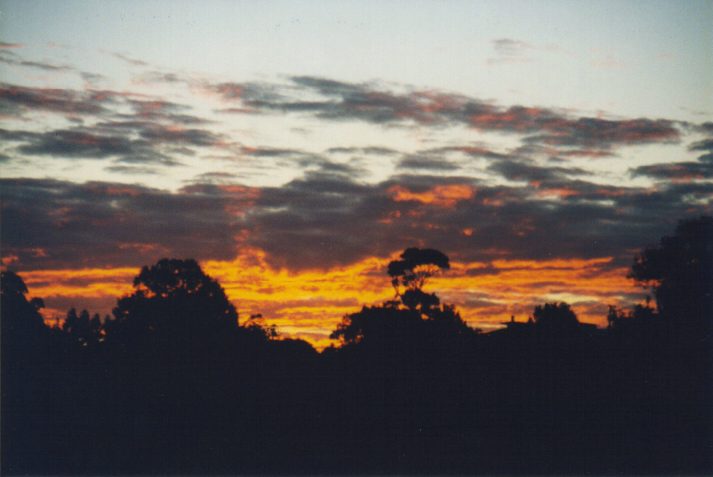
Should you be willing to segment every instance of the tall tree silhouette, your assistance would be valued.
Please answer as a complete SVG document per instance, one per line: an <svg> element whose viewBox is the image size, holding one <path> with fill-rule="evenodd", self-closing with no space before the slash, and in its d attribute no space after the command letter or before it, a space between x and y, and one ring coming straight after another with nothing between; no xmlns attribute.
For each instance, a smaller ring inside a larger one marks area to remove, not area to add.
<svg viewBox="0 0 713 477"><path fill-rule="evenodd" d="M238 313L217 281L205 274L195 260L163 259L151 266L145 266L134 280L134 292L130 295L119 299L113 312L115 319L107 328L108 339L122 334L122 340L142 339L149 335L154 335L164 341L170 341L177 345L189 347L198 344L208 346L217 339L238 330Z"/></svg>
<svg viewBox="0 0 713 477"><path fill-rule="evenodd" d="M364 306L359 312L346 315L342 321L330 336L334 339L339 339L346 344L354 344L363 342L376 343L385 346L394 346L398 343L412 347L422 345L424 341L447 340L459 335L472 333L453 306L445 304L441 305L440 300L435 293L426 293L422 289L428 278L450 268L449 258L440 251L433 249L408 248L400 255L400 259L392 261L388 264L387 272L396 293L396 300L388 301L380 306Z"/></svg>
<svg viewBox="0 0 713 477"><path fill-rule="evenodd" d="M2 473L17 473L28 469L32 470L38 454L44 454L47 450L45 432L45 424L48 410L51 405L48 387L50 376L48 369L49 357L49 331L45 326L39 311L43 304L41 299L27 300L28 290L23 280L12 271L1 271L0 276L1 300L0 306L1 316L1 360L2 380L0 388L2 395L0 402L2 413L0 420L2 434L0 462L2 466Z"/></svg>
<svg viewBox="0 0 713 477"><path fill-rule="evenodd" d="M97 344L101 338L103 332L102 325L99 315L95 314L90 318L88 310L82 310L78 315L76 309L72 308L68 312L62 327L62 331L67 335L69 339L76 342L83 347L93 346Z"/></svg>
<svg viewBox="0 0 713 477"><path fill-rule="evenodd" d="M44 307L43 301L37 297L29 301L26 296L28 289L20 276L11 271L2 271L0 275L2 321L2 343L3 357L5 352L26 351L32 351L32 346L45 335L46 329L43 319L38 310Z"/></svg>
<svg viewBox="0 0 713 477"><path fill-rule="evenodd" d="M680 221L673 235L663 237L658 246L644 249L634 260L629 276L644 286L649 286L653 290L659 312L663 317L676 322L678 328L694 330L710 329L713 321L713 217L704 216L699 218Z"/></svg>
<svg viewBox="0 0 713 477"><path fill-rule="evenodd" d="M392 278L391 282L397 296L407 308L413 310L417 309L426 314L440 304L439 298L434 294L429 294L423 291L426 280L440 272L450 268L449 258L439 250L431 249L407 248L400 256L400 260L391 261L388 265L387 273Z"/></svg>
<svg viewBox="0 0 713 477"><path fill-rule="evenodd" d="M392 280L392 284L399 295L399 286L403 286L409 289L422 289L426 280L441 270L445 270L450 268L449 258L439 250L431 249L407 248L400 256L400 260L391 261L388 265L387 271Z"/></svg>

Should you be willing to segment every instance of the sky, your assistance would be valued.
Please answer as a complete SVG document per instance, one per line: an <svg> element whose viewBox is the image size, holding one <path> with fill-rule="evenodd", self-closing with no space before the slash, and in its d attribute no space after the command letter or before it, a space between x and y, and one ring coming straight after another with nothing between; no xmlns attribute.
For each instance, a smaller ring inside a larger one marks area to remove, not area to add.
<svg viewBox="0 0 713 477"><path fill-rule="evenodd" d="M451 257L452 269L426 286L457 307L472 326L490 330L513 315L525 320L535 303L569 301L582 321L604 324L607 304L628 305L641 300L645 292L625 277L635 253L673 230L678 219L713 213L713 2L635 1L470 1L360 2L0 1L0 193L2 197L2 264L23 276L33 296L45 298L47 320L63 315L70 306L108 313L141 267L164 257L194 258L222 284L244 318L259 312L286 336L301 336L321 348L343 315L394 296L384 267L408 246L437 248Z"/></svg>

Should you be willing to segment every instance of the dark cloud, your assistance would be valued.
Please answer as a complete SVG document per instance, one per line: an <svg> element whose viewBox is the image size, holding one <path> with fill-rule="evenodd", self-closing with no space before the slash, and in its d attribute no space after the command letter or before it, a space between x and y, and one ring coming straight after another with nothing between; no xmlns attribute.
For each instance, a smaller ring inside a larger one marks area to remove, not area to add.
<svg viewBox="0 0 713 477"><path fill-rule="evenodd" d="M101 81L107 78L103 75L95 73L87 72L80 72L80 76L86 81L92 83Z"/></svg>
<svg viewBox="0 0 713 477"><path fill-rule="evenodd" d="M157 121L184 125L207 124L211 122L203 118L184 113L191 108L180 104L163 100L145 100L129 99L127 101L134 110L134 115L116 115L120 118L125 118L129 120L136 119L143 121Z"/></svg>
<svg viewBox="0 0 713 477"><path fill-rule="evenodd" d="M221 144L221 136L204 129L163 127L158 125L151 125L140 132L141 137L152 143L163 143L180 144L196 146L217 146Z"/></svg>
<svg viewBox="0 0 713 477"><path fill-rule="evenodd" d="M111 135L98 133L92 128L77 128L50 131L42 133L36 133L24 131L0 131L0 136L10 141L23 142L15 150L20 153L26 155L41 155L54 157L96 159L118 158L121 162L136 163L159 163L165 165L172 165L179 164L175 160L155 149L155 142L145 139L132 139L124 135Z"/></svg>
<svg viewBox="0 0 713 477"><path fill-rule="evenodd" d="M645 176L660 180L682 180L713 179L713 161L703 161L699 162L682 162L639 166L631 171L632 176Z"/></svg>
<svg viewBox="0 0 713 477"><path fill-rule="evenodd" d="M131 154L136 150L133 142L125 137L115 136L103 136L80 130L57 130L44 133L35 134L32 142L22 145L17 149L23 154L89 158L102 158Z"/></svg>
<svg viewBox="0 0 713 477"><path fill-rule="evenodd" d="M699 156L697 160L705 164L713 164L713 137L712 137L694 143L690 145L689 150L694 151L698 151L705 152L700 156ZM713 123L705 123L711 125L709 134L713 136Z"/></svg>
<svg viewBox="0 0 713 477"><path fill-rule="evenodd" d="M15 150L21 154L93 159L114 158L123 163L177 165L176 155L196 155L192 147L203 148L231 148L230 144L224 136L198 126L212 122L203 118L190 114L190 108L181 104L158 99L147 99L131 93L89 89L81 92L63 89L27 88L0 84L0 108L9 112L19 113L32 110L50 111L65 114L67 118L75 118L78 127L41 132L29 131L5 131L6 139L20 143ZM108 170L127 172L126 168ZM126 107L130 108L130 113L125 112Z"/></svg>
<svg viewBox="0 0 713 477"><path fill-rule="evenodd" d="M20 154L97 159L110 158L118 158L125 163L160 163L166 165L180 164L173 156L180 155L194 155L194 151L189 147L231 147L226 138L209 130L185 126L185 122L194 123L201 120L186 120L187 116L175 113L180 107L172 103L140 101L131 101L138 113L128 119L103 121L88 127L80 127L43 132L15 131L0 130L0 137L8 141L21 142L17 149Z"/></svg>
<svg viewBox="0 0 713 477"><path fill-rule="evenodd" d="M202 85L203 89L218 95L225 100L232 101L242 101L248 108L241 112L255 112L254 107L260 105L265 106L278 103L286 100L286 97L279 93L276 86L266 83L249 82L245 83L226 82L224 83L205 83Z"/></svg>
<svg viewBox="0 0 713 477"><path fill-rule="evenodd" d="M105 167L104 170L115 173L129 175L139 174L142 175L154 175L160 172L156 169L151 167L126 165L125 164L117 163L117 164Z"/></svg>
<svg viewBox="0 0 713 477"><path fill-rule="evenodd" d="M217 184L234 182L234 180L240 177L235 174L223 171L216 171L212 172L208 172L200 174L194 177L189 183L196 183L200 184L209 183L213 183Z"/></svg>
<svg viewBox="0 0 713 477"><path fill-rule="evenodd" d="M66 65L59 65L54 63L26 60L9 50L0 48L0 62L11 65L38 69L51 72L72 72L76 69Z"/></svg>
<svg viewBox="0 0 713 477"><path fill-rule="evenodd" d="M698 141L694 142L688 146L689 151L703 153L695 161L678 162L640 166L630 171L632 176L645 176L664 181L674 181L713 180L713 123L705 123L698 127L699 131L703 132L711 136Z"/></svg>
<svg viewBox="0 0 713 477"><path fill-rule="evenodd" d="M237 233L243 229L242 220L238 212L249 205L253 192L247 188L226 190L211 185L187 187L176 193L172 193L135 185L100 183L76 184L52 180L2 179L2 243L3 255L17 255L21 269L106 266L136 266L152 262L161 257L193 257L197 259L228 259L234 257Z"/></svg>
<svg viewBox="0 0 713 477"><path fill-rule="evenodd" d="M713 122L706 122L696 126L695 129L696 129L701 132L708 135L713 136Z"/></svg>
<svg viewBox="0 0 713 477"><path fill-rule="evenodd" d="M698 141L692 144L689 149L693 151L706 151L708 152L713 151L713 138L709 138L704 140Z"/></svg>
<svg viewBox="0 0 713 477"><path fill-rule="evenodd" d="M517 63L529 61L526 53L535 48L530 44L524 41L508 38L500 38L492 41L494 56L487 60L488 64L513 63Z"/></svg>
<svg viewBox="0 0 713 477"><path fill-rule="evenodd" d="M189 256L228 259L234 256L239 235L243 244L261 247L273 265L290 269L321 268L348 264L368 256L386 256L407 246L430 246L444 251L455 259L487 262L500 258L540 259L614 257L613 266L628 266L632 253L669 231L679 218L711 212L712 183L671 183L652 188L632 188L607 186L561 177L535 187L490 186L464 177L401 175L375 185L356 181L349 169L328 163L283 186L257 189L221 183L231 177L221 174L197 178L206 182L189 185L174 193L137 186L99 183L75 184L50 180L3 179L2 241L3 253L17 255L25 268L149 263L160 256Z"/></svg>
<svg viewBox="0 0 713 477"><path fill-rule="evenodd" d="M527 160L521 159L506 159L492 162L488 167L489 170L498 173L508 180L517 181L525 181L531 183L538 183L557 181L572 176L576 176L589 175L589 173L581 168L569 167L547 166L541 166Z"/></svg>
<svg viewBox="0 0 713 477"><path fill-rule="evenodd" d="M512 155L500 153L481 146L451 146L447 147L433 148L422 152L429 154L446 154L455 152L460 153L473 158L480 158L500 160L501 159L510 159L516 157Z"/></svg>
<svg viewBox="0 0 713 477"><path fill-rule="evenodd" d="M255 147L244 147L240 150L244 155L261 160L253 166L265 166L267 161L271 167L297 169L308 175L346 175L352 178L359 178L367 172L364 168L359 166L357 160L353 160L348 162L339 162L332 160L326 156L302 150L281 148Z"/></svg>
<svg viewBox="0 0 713 477"><path fill-rule="evenodd" d="M548 124L542 124L538 119L533 122L540 125L545 134L530 136L525 141L556 146L588 147L603 150L607 150L615 145L625 144L668 143L677 142L680 138L680 132L673 121L660 119L656 120L643 118L628 120L610 120L595 118L580 118L562 123L553 122ZM534 123L527 131L531 132L537 130Z"/></svg>
<svg viewBox="0 0 713 477"><path fill-rule="evenodd" d="M179 83L186 83L189 81L187 79L175 73L170 72L153 71L142 74L139 78L143 81L150 82L160 82L172 84Z"/></svg>
<svg viewBox="0 0 713 477"><path fill-rule="evenodd" d="M352 154L375 155L385 156L400 155L401 153L393 149L379 146L370 146L366 147L338 147L330 148L325 152L333 154Z"/></svg>
<svg viewBox="0 0 713 477"><path fill-rule="evenodd" d="M540 144L561 149L564 155L600 156L609 155L611 148L623 145L676 142L681 138L678 124L669 120L644 118L616 120L574 116L553 109L516 105L506 108L484 101L460 95L431 91L415 91L396 93L369 83L351 83L316 77L300 76L291 78L291 85L274 85L258 83L225 83L206 85L207 89L227 100L239 103L241 111L283 112L307 114L326 120L355 120L382 125L403 125L414 124L440 127L447 126L463 126L489 131L522 135L526 144Z"/></svg>
<svg viewBox="0 0 713 477"><path fill-rule="evenodd" d="M424 155L410 155L400 160L397 164L398 169L417 170L442 171L454 171L461 167L457 164L440 158Z"/></svg>
<svg viewBox="0 0 713 477"><path fill-rule="evenodd" d="M66 89L40 88L32 88L0 83L0 111L10 115L18 115L25 111L37 110L76 115L77 114L87 114L96 115L106 112L106 105L114 100L115 95L110 92L89 90L85 91L78 91Z"/></svg>
<svg viewBox="0 0 713 477"><path fill-rule="evenodd" d="M710 211L711 206L701 205L700 200L713 191L713 186L698 188L667 187L654 189L620 188L564 179L545 188L497 187L480 184L468 179L419 176L400 176L376 185L357 184L347 178L307 176L279 188L264 188L251 217L253 226L261 232L251 235L251 243L267 250L275 264L292 268L323 267L347 263L374 254L383 256L409 245L433 246L461 259L486 261L498 258L524 258L528 259L614 257L617 266L630 264L632 250L640 248L667 231L677 219L695 213ZM419 197L427 197L426 193L448 193L447 185L471 184L473 196L444 207L422 202ZM411 191L414 199L394 200L394 186ZM562 189L571 192L562 196L539 197L541 192L558 192Z"/></svg>
<svg viewBox="0 0 713 477"><path fill-rule="evenodd" d="M244 154L255 157L266 157L270 158L279 157L302 157L308 154L304 152L296 149L261 147L245 147L241 150Z"/></svg>
<svg viewBox="0 0 713 477"><path fill-rule="evenodd" d="M133 66L139 66L141 67L150 65L146 62L118 52L109 52L112 56L125 62Z"/></svg>

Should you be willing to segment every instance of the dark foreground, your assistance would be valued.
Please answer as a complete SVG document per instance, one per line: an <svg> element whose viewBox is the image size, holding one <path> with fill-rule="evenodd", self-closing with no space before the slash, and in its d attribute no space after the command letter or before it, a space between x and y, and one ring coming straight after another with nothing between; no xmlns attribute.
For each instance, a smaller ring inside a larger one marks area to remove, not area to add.
<svg viewBox="0 0 713 477"><path fill-rule="evenodd" d="M485 335L467 327L454 308L422 290L426 277L449 267L448 256L431 249L408 249L387 267L398 298L348 315L333 334L342 345L319 354L305 341L275 339L275 333L255 316L238 327L237 312L216 281L205 275L194 260L164 260L143 269L134 282L134 293L119 300L110 320L70 311L61 328L46 328L38 312L41 302L27 300L25 283L13 272L2 273L2 474L198 474L297 473L634 474L713 474L713 218L681 223L676 236L662 239L660 248L646 250L633 264L633 278L654 281L657 309L639 305L629 311L609 309L609 328L603 330L580 324L567 303L535 306L532 323L510 323L506 329Z"/></svg>
<svg viewBox="0 0 713 477"><path fill-rule="evenodd" d="M707 473L712 471L711 403L709 343L654 327L650 329L583 333L555 337L533 330L463 337L445 342L422 336L402 336L370 346L353 346L318 354L302 341L266 341L247 334L234 337L233 344L165 348L159 343L76 348L48 334L32 347L3 355L2 473L63 474L162 473L596 473Z"/></svg>

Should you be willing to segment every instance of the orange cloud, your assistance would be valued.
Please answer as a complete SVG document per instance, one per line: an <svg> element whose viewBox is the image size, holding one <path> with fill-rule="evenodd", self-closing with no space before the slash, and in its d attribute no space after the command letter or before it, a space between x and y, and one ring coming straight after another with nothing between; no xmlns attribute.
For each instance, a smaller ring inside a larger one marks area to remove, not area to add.
<svg viewBox="0 0 713 477"><path fill-rule="evenodd" d="M439 185L427 190L423 192L414 192L404 187L396 185L391 187L388 191L392 199L397 202L406 201L414 201L426 204L447 208L452 208L458 201L470 199L475 195L475 191L471 186L464 184L453 184L449 185Z"/></svg>
<svg viewBox="0 0 713 477"><path fill-rule="evenodd" d="M591 259L517 260L502 259L489 262L451 262L451 271L433 279L427 285L428 291L436 291L444 302L456 304L465 320L472 326L487 330L497 327L512 314L524 321L535 305L548 301L568 301L583 321L605 325L606 304L626 305L630 295L639 291L626 277L626 268L611 268L611 258L603 257ZM267 323L276 325L283 336L304 338L320 349L331 344L328 336L345 314L358 311L363 304L376 304L393 297L393 290L385 273L386 264L398 254L385 258L371 257L350 265L326 270L308 270L296 272L270 267L265 251L257 249L245 249L232 261L206 261L201 264L207 273L220 281L229 297L236 305L244 322L251 314L262 313ZM107 308L89 310L107 314L117 297L130 292L132 279L139 272L139 268L117 268L41 271L22 273L33 296L44 298L49 306L44 315L49 322L67 311L57 304L68 303L81 308L86 302Z"/></svg>

